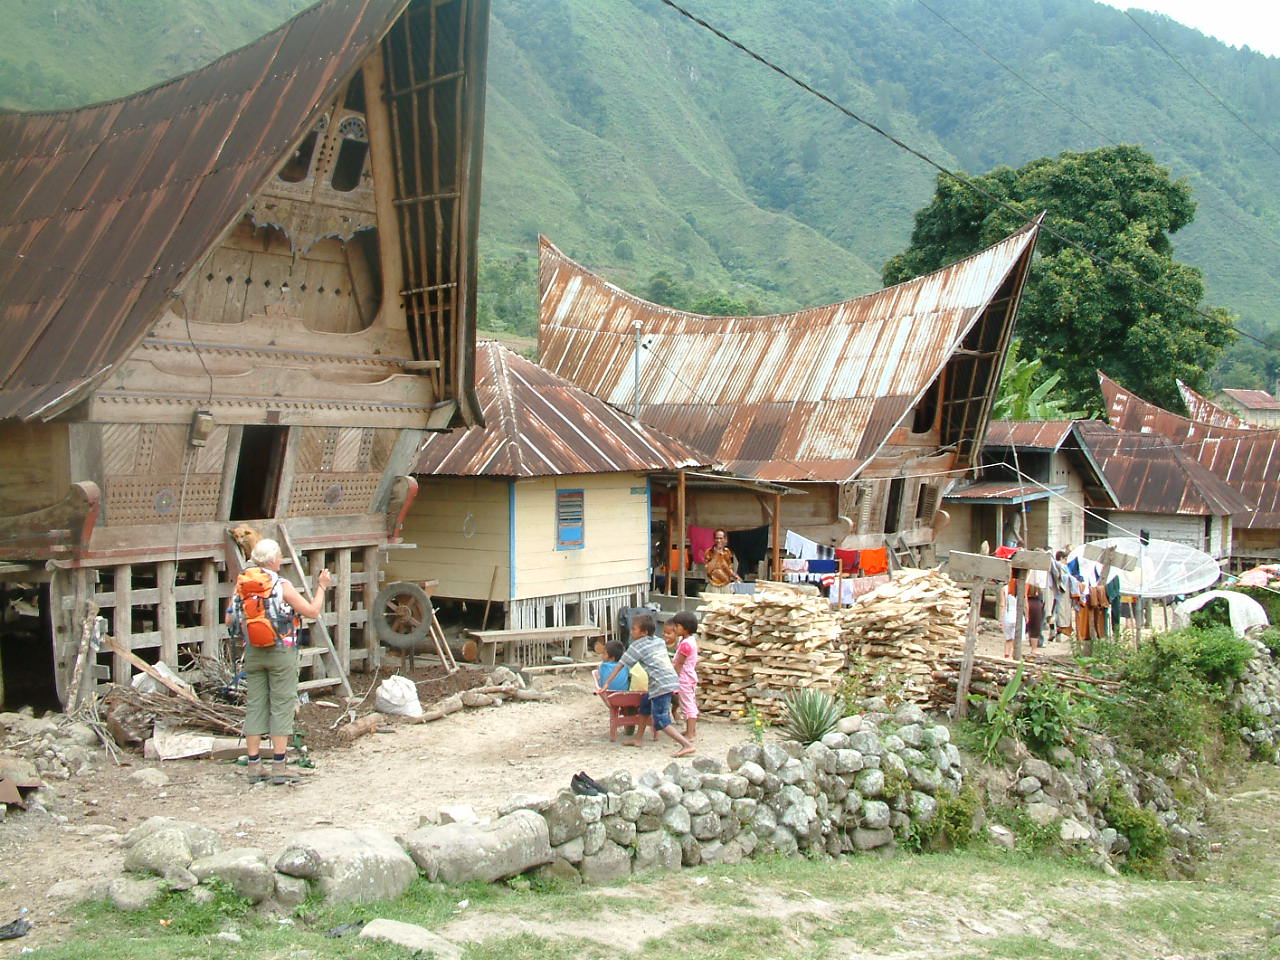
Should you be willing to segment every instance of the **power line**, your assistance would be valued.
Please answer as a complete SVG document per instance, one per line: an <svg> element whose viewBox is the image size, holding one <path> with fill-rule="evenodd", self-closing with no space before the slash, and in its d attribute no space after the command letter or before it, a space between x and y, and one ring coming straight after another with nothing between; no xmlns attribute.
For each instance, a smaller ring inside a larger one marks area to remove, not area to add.
<svg viewBox="0 0 1280 960"><path fill-rule="evenodd" d="M985 198L1029 225L1035 220L983 188L968 177L949 169L869 120L857 114L834 99L696 15L671 0L659 1L692 22L700 26L784 78L933 168L962 187ZM1181 304L1191 311L1217 323L1218 318L1190 302L1141 278L1130 268L1106 259L1065 234L1047 222L1042 222L1041 229L1095 262L1130 281ZM1272 350L1280 350L1278 346L1228 323L1229 329Z"/></svg>
<svg viewBox="0 0 1280 960"><path fill-rule="evenodd" d="M1114 146L1120 146L1119 142L1027 78L1003 60L924 0L915 1L927 10L973 46L1023 84L1100 138ZM1223 208L1213 204L1218 213L1239 228L1250 231L1255 237L1261 238L1280 249L1280 240L1261 232L1240 220ZM1196 203L1203 204L1206 198L1200 197Z"/></svg>
<svg viewBox="0 0 1280 960"><path fill-rule="evenodd" d="M1262 135L1230 106L1203 82L1148 30L1135 18L1129 10L1124 10L1124 15L1144 34L1184 73L1198 86L1271 151L1280 157L1280 150Z"/></svg>

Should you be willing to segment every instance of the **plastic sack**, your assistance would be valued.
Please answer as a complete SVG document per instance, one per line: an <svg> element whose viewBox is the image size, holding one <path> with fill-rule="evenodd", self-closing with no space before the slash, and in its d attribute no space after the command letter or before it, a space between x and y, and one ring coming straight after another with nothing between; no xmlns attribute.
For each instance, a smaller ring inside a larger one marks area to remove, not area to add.
<svg viewBox="0 0 1280 960"><path fill-rule="evenodd" d="M392 676L385 679L379 684L375 696L375 709L383 714L419 717L424 713L417 694L416 685L404 676Z"/></svg>

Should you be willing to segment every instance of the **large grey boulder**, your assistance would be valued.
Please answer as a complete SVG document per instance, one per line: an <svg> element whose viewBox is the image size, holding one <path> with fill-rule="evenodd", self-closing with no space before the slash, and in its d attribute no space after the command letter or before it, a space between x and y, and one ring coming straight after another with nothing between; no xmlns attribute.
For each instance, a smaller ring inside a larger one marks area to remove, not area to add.
<svg viewBox="0 0 1280 960"><path fill-rule="evenodd" d="M634 870L638 873L651 870L675 870L681 866L681 849L679 843L672 837L664 833L641 834L637 839L634 863Z"/></svg>
<svg viewBox="0 0 1280 960"><path fill-rule="evenodd" d="M430 957L436 960L461 960L462 952L460 947L441 936L417 925L380 918L371 921L362 928L359 934L360 938L386 941L397 945L414 954Z"/></svg>
<svg viewBox="0 0 1280 960"><path fill-rule="evenodd" d="M548 825L550 843L557 846L581 836L585 833L588 822L574 796L569 793L561 792L542 813Z"/></svg>
<svg viewBox="0 0 1280 960"><path fill-rule="evenodd" d="M278 872L312 881L322 896L331 901L363 901L398 898L418 875L417 866L389 833L369 828L351 830L329 827L301 831L290 838L275 864Z"/></svg>
<svg viewBox="0 0 1280 960"><path fill-rule="evenodd" d="M458 823L420 828L404 838L405 846L414 861L432 882L459 883L470 881L490 882L513 876L553 860L547 822L541 815L530 810L517 810L488 824Z"/></svg>
<svg viewBox="0 0 1280 960"><path fill-rule="evenodd" d="M143 909L161 896L165 889L164 883L158 878L137 879L126 877L119 877L111 881L107 889L107 897L117 909L124 911L134 911Z"/></svg>
<svg viewBox="0 0 1280 960"><path fill-rule="evenodd" d="M202 825L169 817L156 816L150 818L126 834L121 843L122 847L128 849L152 834L166 830L177 830L182 834L195 857L209 856L221 849L221 841L217 832Z"/></svg>
<svg viewBox="0 0 1280 960"><path fill-rule="evenodd" d="M129 847L125 857L124 868L129 872L150 873L162 876L173 870L187 868L195 858L183 832L178 829L161 829L146 835Z"/></svg>
<svg viewBox="0 0 1280 960"><path fill-rule="evenodd" d="M214 877L225 882L237 893L256 904L273 897L276 888L275 871L268 865L264 851L254 848L236 848L192 861L190 865L191 873L202 882Z"/></svg>
<svg viewBox="0 0 1280 960"><path fill-rule="evenodd" d="M631 872L631 860L627 851L611 841L606 841L597 853L584 857L579 868L584 883L594 885L609 883L627 877Z"/></svg>

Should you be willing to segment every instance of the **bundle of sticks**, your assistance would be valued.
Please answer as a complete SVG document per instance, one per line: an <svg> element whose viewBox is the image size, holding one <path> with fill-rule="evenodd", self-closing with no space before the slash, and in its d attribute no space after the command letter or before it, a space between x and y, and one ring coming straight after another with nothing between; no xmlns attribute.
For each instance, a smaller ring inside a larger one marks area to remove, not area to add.
<svg viewBox="0 0 1280 960"><path fill-rule="evenodd" d="M1048 677L1071 689L1072 693L1089 699L1097 697L1099 690L1115 689L1120 685L1118 681L1086 675L1069 669L1060 662L1048 657L1031 656L1022 660L1023 682L1033 682ZM1019 663L976 654L970 685L970 695L996 699L1016 673ZM939 658L931 672L927 701L938 710L954 706L963 657L961 653L954 652Z"/></svg>
<svg viewBox="0 0 1280 960"><path fill-rule="evenodd" d="M782 699L796 689L813 688L835 691L845 660L837 645L839 625L828 601L810 589L798 589L786 584L759 582L755 595L707 595L699 610L701 617L699 668L699 701L701 711L711 715L735 717L752 707L768 721L782 716Z"/></svg>
<svg viewBox="0 0 1280 960"><path fill-rule="evenodd" d="M870 680L888 670L903 687L902 697L918 703L928 703L930 682L940 660L963 646L969 599L968 593L943 573L931 570L903 569L894 572L890 581L862 597L853 606L840 611L840 648L849 658L851 665Z"/></svg>
<svg viewBox="0 0 1280 960"><path fill-rule="evenodd" d="M150 735L150 730L156 721L168 722L175 726L188 727L239 737L243 727L245 712L242 706L171 696L165 693L143 693L128 685L112 684L104 698L104 709L108 727L115 734L121 730L128 730L128 735L122 740L118 734L115 739L120 742L134 741L139 742Z"/></svg>

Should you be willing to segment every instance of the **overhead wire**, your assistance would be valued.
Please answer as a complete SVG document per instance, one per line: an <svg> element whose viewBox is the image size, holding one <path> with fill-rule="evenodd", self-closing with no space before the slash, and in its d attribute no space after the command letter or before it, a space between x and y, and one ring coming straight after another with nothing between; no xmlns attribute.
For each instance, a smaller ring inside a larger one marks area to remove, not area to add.
<svg viewBox="0 0 1280 960"><path fill-rule="evenodd" d="M693 23L701 27L769 69L926 164L965 189L981 196L1030 225L1035 219L982 187L968 176L951 170L920 150L908 144L872 121L858 114L766 57L672 0L659 1ZM1104 268L1155 293L1179 303L1191 311L1214 322L1219 322L1219 318L1177 294L1162 289L1144 279L1131 269L1109 260L1067 235L1046 220L1041 223L1042 230ZM1280 350L1280 346L1254 335L1229 322L1228 327L1238 334L1272 350Z"/></svg>
<svg viewBox="0 0 1280 960"><path fill-rule="evenodd" d="M1030 80L994 53L925 0L915 0L918 4L1020 82L1104 141L1118 147L1120 142L1096 126L1080 114ZM1212 206L1216 213L1240 228L1280 249L1280 239L1260 231L1235 217L1215 202ZM1203 204L1206 198L1198 197L1197 204Z"/></svg>

